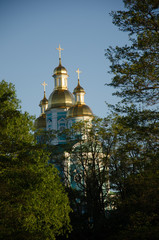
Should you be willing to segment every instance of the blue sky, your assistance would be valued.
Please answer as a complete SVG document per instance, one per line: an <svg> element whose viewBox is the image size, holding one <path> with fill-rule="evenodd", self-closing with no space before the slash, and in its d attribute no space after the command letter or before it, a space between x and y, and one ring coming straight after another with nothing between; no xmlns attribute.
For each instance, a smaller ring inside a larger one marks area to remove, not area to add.
<svg viewBox="0 0 159 240"><path fill-rule="evenodd" d="M91 108L94 114L100 117L106 117L108 110L105 101L112 103L116 103L116 98L112 95L113 89L104 84L110 82L112 75L108 74L110 62L104 56L105 50L110 46L122 45L126 44L128 40L127 33L120 32L117 27L112 24L112 19L109 14L111 10L123 10L124 6L122 0L60 0L0 0L0 31L1 35L0 42L0 80L4 79L8 82L12 82L16 86L17 96L21 101L22 111L28 111L30 115L40 116L39 102L43 97L43 87L41 84L44 80L48 85L46 88L47 99L53 90L53 80L52 75L54 68L58 66L58 52L56 49L60 44L64 51L62 51L62 65L67 69L69 77L68 80L68 87L71 93L77 84L77 68L81 69L80 80L81 86L86 90L85 100L86 104Z"/></svg>

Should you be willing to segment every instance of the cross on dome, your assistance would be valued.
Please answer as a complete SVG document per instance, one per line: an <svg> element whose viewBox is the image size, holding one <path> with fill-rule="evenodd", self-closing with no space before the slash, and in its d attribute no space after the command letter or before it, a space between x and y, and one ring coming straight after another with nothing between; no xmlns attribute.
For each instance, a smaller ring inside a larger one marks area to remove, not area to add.
<svg viewBox="0 0 159 240"><path fill-rule="evenodd" d="M81 72L80 70L79 72L79 67L76 72L78 73L78 81L79 79L79 75Z"/></svg>
<svg viewBox="0 0 159 240"><path fill-rule="evenodd" d="M59 43L59 46L60 47L55 49L59 51L59 63L61 66L61 51L65 49L63 49L61 48Z"/></svg>
<svg viewBox="0 0 159 240"><path fill-rule="evenodd" d="M48 84L45 83L45 80L41 85L45 86L44 87L44 94L45 92L45 88Z"/></svg>

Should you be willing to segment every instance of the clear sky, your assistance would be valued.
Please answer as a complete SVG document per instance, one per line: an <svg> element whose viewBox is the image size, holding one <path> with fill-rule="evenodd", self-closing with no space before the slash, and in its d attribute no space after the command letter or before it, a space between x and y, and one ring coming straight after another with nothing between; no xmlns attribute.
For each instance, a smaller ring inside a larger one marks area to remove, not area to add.
<svg viewBox="0 0 159 240"><path fill-rule="evenodd" d="M80 80L81 86L86 90L85 100L86 104L91 108L94 114L100 117L105 117L108 111L105 101L111 103L115 103L116 99L112 95L113 89L104 85L110 81L112 75L108 74L110 62L104 56L105 51L109 46L124 45L128 40L127 34L119 31L117 27L112 24L112 19L109 13L116 10L123 10L124 6L122 0L28 0L0 0L0 31L1 35L0 40L0 81L3 79L14 84L17 92L17 97L21 100L22 110L30 113L28 114L39 116L40 114L39 102L43 97L43 87L41 84L44 80L48 85L46 88L47 99L53 90L53 80L52 75L54 68L58 66L58 52L56 49L60 44L64 51L62 51L62 65L67 69L69 77L68 80L68 87L71 93L77 84L77 68L81 69Z"/></svg>

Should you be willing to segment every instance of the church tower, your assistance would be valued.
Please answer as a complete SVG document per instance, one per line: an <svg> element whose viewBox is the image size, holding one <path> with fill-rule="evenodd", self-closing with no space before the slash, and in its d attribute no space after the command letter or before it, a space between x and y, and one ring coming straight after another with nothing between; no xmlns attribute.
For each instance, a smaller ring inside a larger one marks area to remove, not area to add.
<svg viewBox="0 0 159 240"><path fill-rule="evenodd" d="M92 119L93 115L93 114L90 108L85 103L84 98L85 92L83 88L81 87L79 79L79 73L80 75L79 67L76 72L78 73L78 82L77 86L74 90L73 94L75 95L75 105L70 108L69 109L67 113L68 124L68 128L69 127L73 126L71 125L79 121L88 121Z"/></svg>
<svg viewBox="0 0 159 240"><path fill-rule="evenodd" d="M63 130L68 127L67 126L67 121L66 116L68 109L74 105L74 98L71 92L68 90L67 83L68 74L66 68L62 66L61 61L61 53L62 49L59 44L59 48L56 49L59 51L59 63L58 67L55 68L52 77L53 75L54 81L54 88L52 93L50 94L48 102L48 108L46 111L46 130ZM64 143L64 138L63 140L62 137L53 141L53 144L57 144Z"/></svg>
<svg viewBox="0 0 159 240"><path fill-rule="evenodd" d="M45 88L47 84L46 85L45 80L42 84L44 87L44 96L42 100L41 100L39 105L41 109L41 114L35 121L35 128L38 129L42 130L46 130L46 116L45 111L47 110L48 106L48 101L46 97Z"/></svg>

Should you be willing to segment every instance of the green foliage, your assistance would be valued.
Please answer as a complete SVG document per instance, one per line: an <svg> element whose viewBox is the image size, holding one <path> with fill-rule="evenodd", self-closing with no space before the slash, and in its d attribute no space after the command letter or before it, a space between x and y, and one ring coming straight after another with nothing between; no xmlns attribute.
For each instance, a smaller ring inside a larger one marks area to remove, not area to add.
<svg viewBox="0 0 159 240"><path fill-rule="evenodd" d="M0 138L0 202L0 210L1 214L0 221L0 239L17 239L56 239L56 236L69 234L68 233L71 229L69 215L70 212L69 201L59 177L57 171L52 164L48 164L49 157L49 153L44 150L40 145L38 146L34 140L33 132L33 122L31 117L26 113L21 113L19 105L19 102L16 97L14 86L3 81L0 84L0 129L1 133Z"/></svg>
<svg viewBox="0 0 159 240"><path fill-rule="evenodd" d="M118 90L114 94L122 98L121 103L112 108L115 115L114 122L112 125L112 132L116 133L117 142L113 152L110 157L110 177L111 187L116 193L113 198L114 208L110 217L110 237L107 239L126 239L130 240L143 239L143 240L158 239L159 229L158 207L159 193L158 189L159 157L159 114L157 106L159 99L158 95L159 82L159 2L156 0L124 0L126 10L122 11L112 12L113 22L121 31L125 31L129 33L129 45L124 47L108 48L106 55L111 62L110 71L114 75L109 86L112 86ZM116 226L116 234L111 230ZM141 108L135 103L140 103Z"/></svg>
<svg viewBox="0 0 159 240"><path fill-rule="evenodd" d="M109 178L108 174L109 170L108 168L109 164L109 157L116 142L116 137L112 133L111 123L111 119L107 118L104 119L94 118L91 122L85 121L78 122L71 127L73 128L65 130L66 138L69 144L66 144L68 153L67 158L68 156L67 162L70 170L65 172L65 180L68 184L70 186L69 193L71 205L74 211L71 217L73 220L73 224L74 230L71 236L73 236L77 239L88 239L88 235L95 239L98 234L99 237L99 232L103 233L103 229L105 228L106 220L106 212L109 207L107 200L109 189ZM68 145L70 146L68 149Z"/></svg>
<svg viewBox="0 0 159 240"><path fill-rule="evenodd" d="M111 14L113 18L113 23L118 26L121 31L128 31L130 38L130 46L118 47L115 48L111 47L107 50L106 57L110 60L111 64L111 71L114 75L112 82L108 85L121 90L116 92L115 91L115 95L122 97L124 101L132 101L141 102L148 105L150 104L152 105L157 104L159 100L158 96L159 82L159 5L158 1L148 0L125 0L124 2L126 7L128 8L128 11L122 11L112 12Z"/></svg>
<svg viewBox="0 0 159 240"><path fill-rule="evenodd" d="M110 213L108 221L109 227L107 230L107 235L108 239L128 239L132 240L141 239L158 239L159 227L158 229L159 223L158 201L159 195L158 188L159 160L159 121L157 121L158 115L158 111L140 110L140 111L134 106L130 107L124 107L124 115L118 115L112 116L111 133L115 136L116 140L115 145L112 150L109 160L109 171L110 187L115 193L108 198L113 208ZM112 231L115 227L116 232Z"/></svg>

